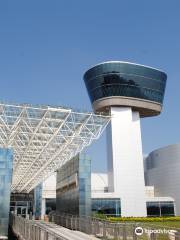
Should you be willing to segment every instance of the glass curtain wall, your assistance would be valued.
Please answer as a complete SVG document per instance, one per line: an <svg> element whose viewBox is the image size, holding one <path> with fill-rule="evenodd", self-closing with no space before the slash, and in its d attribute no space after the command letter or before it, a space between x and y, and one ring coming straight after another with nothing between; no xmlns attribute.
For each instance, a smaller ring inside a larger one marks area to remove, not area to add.
<svg viewBox="0 0 180 240"><path fill-rule="evenodd" d="M60 168L57 172L57 178L56 201L56 206L57 212L62 213L83 216L87 216L91 215L91 162L89 158L85 155L80 154L75 157L68 162Z"/></svg>
<svg viewBox="0 0 180 240"><path fill-rule="evenodd" d="M114 198L105 199L107 198L96 198L92 199L92 213L95 214L104 214L110 216L121 216L121 206L120 199L116 198L112 199Z"/></svg>
<svg viewBox="0 0 180 240"><path fill-rule="evenodd" d="M9 218L10 198L10 193L12 178L13 157L13 153L11 149L6 149L0 148L0 236L7 236L8 232Z"/></svg>
<svg viewBox="0 0 180 240"><path fill-rule="evenodd" d="M36 219L40 219L41 218L42 202L42 183L40 184L35 188L34 193L34 214Z"/></svg>

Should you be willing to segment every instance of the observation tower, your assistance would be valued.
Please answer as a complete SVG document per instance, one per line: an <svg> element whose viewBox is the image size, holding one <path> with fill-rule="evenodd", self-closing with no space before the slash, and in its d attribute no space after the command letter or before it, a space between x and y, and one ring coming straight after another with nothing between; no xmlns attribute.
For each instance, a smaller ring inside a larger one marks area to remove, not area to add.
<svg viewBox="0 0 180 240"><path fill-rule="evenodd" d="M140 122L140 118L159 115L161 113L165 89L167 76L165 73L157 69L142 65L133 63L118 61L111 61L107 62L101 63L89 69L84 75L84 80L92 105L94 112L106 112L111 114L111 122L107 129L108 172L108 192L114 192L121 200L121 216L146 216L146 205L143 160Z"/></svg>

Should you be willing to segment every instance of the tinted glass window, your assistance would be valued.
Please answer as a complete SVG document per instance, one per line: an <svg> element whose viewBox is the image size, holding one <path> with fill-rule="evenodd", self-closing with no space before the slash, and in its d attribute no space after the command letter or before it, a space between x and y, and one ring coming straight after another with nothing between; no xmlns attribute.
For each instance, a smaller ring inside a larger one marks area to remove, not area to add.
<svg viewBox="0 0 180 240"><path fill-rule="evenodd" d="M166 78L167 78L166 74L160 71L146 67L131 64L123 63L104 63L93 68L86 72L84 76L85 83L88 91L91 102L93 102L97 100L105 97L116 96L126 96L136 98L144 99L161 103L163 102L164 94L166 83Z"/></svg>
<svg viewBox="0 0 180 240"><path fill-rule="evenodd" d="M107 215L116 216L120 216L121 212L120 201L120 199L103 199L99 198L101 199L92 199L92 211L95 213L103 214Z"/></svg>
<svg viewBox="0 0 180 240"><path fill-rule="evenodd" d="M147 205L147 216L160 216L160 209L159 202L148 202Z"/></svg>
<svg viewBox="0 0 180 240"><path fill-rule="evenodd" d="M147 202L147 215L150 216L172 216L176 215L174 213L174 202Z"/></svg>
<svg viewBox="0 0 180 240"><path fill-rule="evenodd" d="M174 216L174 206L173 202L162 202L160 203L161 211L161 215L164 216Z"/></svg>

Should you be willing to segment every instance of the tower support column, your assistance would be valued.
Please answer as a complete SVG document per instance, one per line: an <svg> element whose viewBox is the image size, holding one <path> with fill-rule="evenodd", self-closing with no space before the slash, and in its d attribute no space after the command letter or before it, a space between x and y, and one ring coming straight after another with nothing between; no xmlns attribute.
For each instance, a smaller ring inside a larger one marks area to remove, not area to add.
<svg viewBox="0 0 180 240"><path fill-rule="evenodd" d="M147 216L145 196L144 170L143 165L142 145L141 136L140 121L139 112L135 112L129 107L112 107L110 108L112 118L111 123L108 128L107 131L108 157L108 179L109 191L114 192L120 197L121 201L121 215L126 217L135 216L133 217Z"/></svg>

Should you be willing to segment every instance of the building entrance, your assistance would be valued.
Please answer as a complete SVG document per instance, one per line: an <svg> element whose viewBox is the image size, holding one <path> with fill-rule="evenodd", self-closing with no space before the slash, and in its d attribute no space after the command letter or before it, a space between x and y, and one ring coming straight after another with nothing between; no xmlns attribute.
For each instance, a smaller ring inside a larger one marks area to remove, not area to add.
<svg viewBox="0 0 180 240"><path fill-rule="evenodd" d="M28 208L23 206L16 206L15 209L15 213L17 213L17 215L21 215L22 217L26 217L26 216L28 213Z"/></svg>
<svg viewBox="0 0 180 240"><path fill-rule="evenodd" d="M11 196L10 207L10 211L15 213L15 214L23 216L21 217L26 217L28 213L29 214L33 214L33 195L34 195L33 193L27 194L16 193L12 193Z"/></svg>

